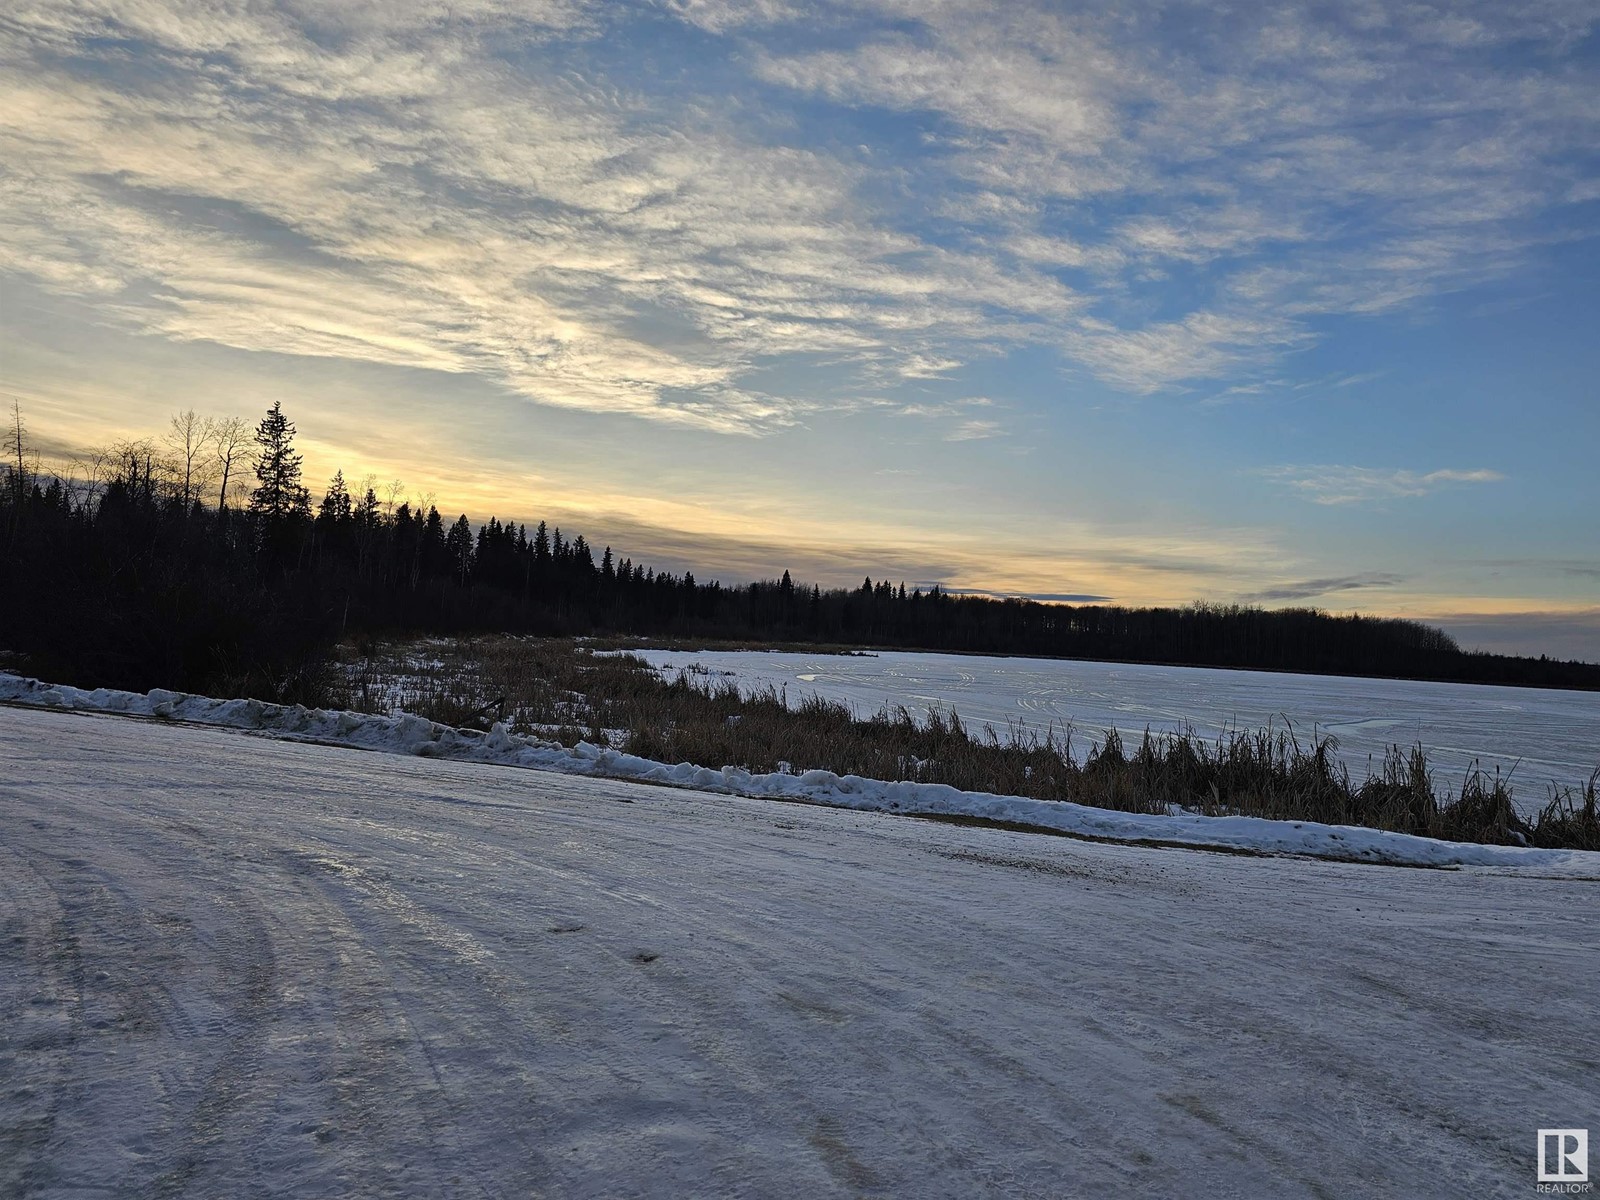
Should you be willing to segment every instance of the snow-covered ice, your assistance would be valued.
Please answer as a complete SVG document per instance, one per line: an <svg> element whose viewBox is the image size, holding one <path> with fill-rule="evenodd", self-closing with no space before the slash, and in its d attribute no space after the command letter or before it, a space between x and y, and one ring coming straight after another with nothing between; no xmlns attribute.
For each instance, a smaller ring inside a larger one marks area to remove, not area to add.
<svg viewBox="0 0 1600 1200"><path fill-rule="evenodd" d="M1414 866L1492 866L1600 878L1600 853L1460 843L1357 827L1234 816L1132 814L1061 802L961 791L944 784L878 780L820 770L757 774L738 767L662 763L583 742L574 747L514 734L498 723L486 734L435 723L411 714L385 715L281 705L246 699L223 700L155 688L146 694L100 689L91 691L0 673L0 702L217 725L298 740L396 753L631 780L753 797L763 797L906 815L977 818L1014 823L1066 835L1124 841L1153 841L1267 854L1293 854Z"/></svg>
<svg viewBox="0 0 1600 1200"><path fill-rule="evenodd" d="M1387 746L1422 744L1443 778L1459 781L1475 761L1486 771L1512 772L1519 801L1531 809L1549 800L1549 785L1581 786L1600 765L1600 693L1560 690L1166 666L886 651L866 656L750 651L651 651L630 651L671 675L694 664L750 687L786 688L792 704L808 692L849 703L863 716L899 704L920 717L932 706L953 707L971 728L991 724L1002 738L1019 721L1036 734L1070 725L1081 750L1111 727L1135 741L1147 727L1156 733L1192 728L1207 739L1229 729L1252 729L1292 722L1298 735L1331 734L1339 739L1341 756L1359 781L1370 757L1380 763Z"/></svg>
<svg viewBox="0 0 1600 1200"><path fill-rule="evenodd" d="M1537 1128L1599 1127L1600 938L1593 882L1474 868L1446 872L1097 844L456 761L353 752L192 725L0 706L0 1194L8 1196L1193 1196L1519 1196L1533 1193Z"/></svg>

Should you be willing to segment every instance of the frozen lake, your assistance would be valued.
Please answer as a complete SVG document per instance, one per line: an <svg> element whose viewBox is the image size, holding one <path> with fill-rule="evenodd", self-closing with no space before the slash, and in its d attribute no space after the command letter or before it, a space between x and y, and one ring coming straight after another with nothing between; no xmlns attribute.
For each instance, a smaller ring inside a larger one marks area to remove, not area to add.
<svg viewBox="0 0 1600 1200"><path fill-rule="evenodd" d="M1600 765L1600 693L1161 666L900 652L861 656L759 652L649 650L637 652L654 666L675 669L695 664L736 677L742 685L786 687L791 703L808 692L848 702L864 717L887 705L903 705L919 717L934 705L953 707L969 726L992 725L1001 736L1019 724L1038 732L1069 725L1081 750L1113 727L1127 738L1191 726L1203 736L1291 721L1297 734L1332 733L1355 778L1363 777L1369 755L1378 762L1389 745L1424 745L1440 781L1457 784L1475 759L1487 771L1511 772L1519 802L1527 806L1548 799L1551 784L1579 785Z"/></svg>

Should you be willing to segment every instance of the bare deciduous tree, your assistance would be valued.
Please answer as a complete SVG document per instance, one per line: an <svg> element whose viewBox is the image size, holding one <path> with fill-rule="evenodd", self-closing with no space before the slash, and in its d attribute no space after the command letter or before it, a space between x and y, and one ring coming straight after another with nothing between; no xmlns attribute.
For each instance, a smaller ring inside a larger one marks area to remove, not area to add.
<svg viewBox="0 0 1600 1200"><path fill-rule="evenodd" d="M5 452L11 488L19 507L29 488L36 464L34 454L28 449L26 423L21 415L20 402L13 398L11 420L6 431Z"/></svg>
<svg viewBox="0 0 1600 1200"><path fill-rule="evenodd" d="M221 475L218 504L219 510L226 508L227 496L235 464L243 449L252 437L250 426L243 417L231 416L213 421L211 427L211 441L215 463Z"/></svg>
<svg viewBox="0 0 1600 1200"><path fill-rule="evenodd" d="M192 508L202 489L209 485L212 464L205 452L208 445L214 438L215 424L210 418L202 418L192 409L172 415L169 430L163 440L174 456L175 489L185 512Z"/></svg>
<svg viewBox="0 0 1600 1200"><path fill-rule="evenodd" d="M138 506L151 507L164 495L175 494L177 489L177 472L175 464L161 457L155 442L147 438L120 442L113 445L108 452L111 461L110 480L121 484L129 501Z"/></svg>
<svg viewBox="0 0 1600 1200"><path fill-rule="evenodd" d="M113 456L112 450L103 447L88 451L84 454L73 456L66 483L69 493L69 501L73 509L86 515L93 516L108 479Z"/></svg>

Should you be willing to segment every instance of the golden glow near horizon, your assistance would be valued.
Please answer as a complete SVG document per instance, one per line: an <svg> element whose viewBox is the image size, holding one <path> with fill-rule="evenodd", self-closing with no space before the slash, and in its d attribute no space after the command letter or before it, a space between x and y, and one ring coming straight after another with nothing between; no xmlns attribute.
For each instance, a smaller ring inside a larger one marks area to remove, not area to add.
<svg viewBox="0 0 1600 1200"><path fill-rule="evenodd" d="M479 519L552 520L646 563L731 582L791 572L833 586L876 577L974 591L1165 605L1204 599L1434 619L1483 647L1600 660L1600 409L1593 403L1600 132L1600 11L1582 1L1347 9L1296 3L1236 11L1045 4L863 4L833 9L711 0L643 7L461 0L444 10L348 2L239 8L202 0L81 0L14 13L0 30L0 392L18 399L47 461L120 439L158 437L180 410L257 419L276 400L295 424L314 496L334 470Z"/></svg>
<svg viewBox="0 0 1600 1200"><path fill-rule="evenodd" d="M846 503L819 501L801 513L772 498L759 504L744 490L733 501L710 492L695 499L650 496L638 490L584 490L581 482L508 469L475 469L456 463L441 473L436 458L419 451L415 438L394 443L395 457L376 461L367 447L342 446L304 434L296 436L314 499L338 469L352 490L372 486L382 500L437 505L448 520L463 512L478 523L491 516L532 525L543 519L595 540L647 564L693 569L701 579L725 577L731 582L778 577L785 569L824 586L853 586L863 575L972 592L1130 605L1180 605L1199 600L1260 602L1238 588L1241 579L1270 587L1280 556L1267 529L1208 537L1182 532L1136 537L1098 532L1081 525L1065 536L910 531L901 523L860 520ZM1388 588L1380 605L1316 602L1329 611L1401 616L1447 624L1481 618L1577 619L1581 623L1600 620L1600 605L1578 598L1561 601L1539 596L1439 594ZM70 473L74 455L125 440L159 439L165 425L152 417L150 424L71 422L60 430L29 423L36 440L58 448L45 466ZM849 531L848 545L841 544L841 527Z"/></svg>

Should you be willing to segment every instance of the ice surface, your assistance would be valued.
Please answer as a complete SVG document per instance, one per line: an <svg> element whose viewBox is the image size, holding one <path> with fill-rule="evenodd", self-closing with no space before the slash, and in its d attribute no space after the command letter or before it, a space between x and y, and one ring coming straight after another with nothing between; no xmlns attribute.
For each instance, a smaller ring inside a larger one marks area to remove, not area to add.
<svg viewBox="0 0 1600 1200"><path fill-rule="evenodd" d="M1104 845L600 780L297 744L192 725L0 706L0 1196L530 1197L1525 1196L1534 1191L1536 1128L1594 1126L1600 944L1593 883L1473 868L1448 873Z"/></svg>
<svg viewBox="0 0 1600 1200"><path fill-rule="evenodd" d="M498 723L486 734L439 724L411 714L383 715L279 705L248 699L222 700L159 689L143 694L102 689L91 691L0 673L0 702L174 720L249 730L286 738L386 752L640 781L752 797L768 797L846 808L902 814L971 817L1011 822L1066 834L1124 841L1157 841L1269 854L1295 854L1412 866L1495 866L1600 878L1600 853L1456 843L1358 827L1235 816L1129 814L1062 802L961 791L943 784L877 780L825 771L755 774L740 767L661 763L581 741L575 748L514 734Z"/></svg>
<svg viewBox="0 0 1600 1200"><path fill-rule="evenodd" d="M1315 733L1333 733L1356 780L1363 778L1369 757L1379 763L1388 745L1423 745L1442 780L1458 783L1475 759L1487 771L1513 772L1517 800L1531 808L1549 800L1549 784L1580 785L1600 766L1600 693L1574 691L1127 664L896 652L851 656L756 652L644 650L630 652L671 673L695 663L749 687L786 687L792 704L808 692L848 702L866 716L889 704L923 716L930 705L952 706L972 728L988 723L1006 737L1009 723L1022 722L1036 734L1071 724L1080 749L1112 727L1128 738L1190 726L1207 738L1227 729L1282 728L1286 717L1304 739Z"/></svg>

